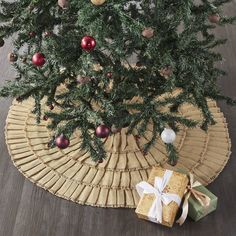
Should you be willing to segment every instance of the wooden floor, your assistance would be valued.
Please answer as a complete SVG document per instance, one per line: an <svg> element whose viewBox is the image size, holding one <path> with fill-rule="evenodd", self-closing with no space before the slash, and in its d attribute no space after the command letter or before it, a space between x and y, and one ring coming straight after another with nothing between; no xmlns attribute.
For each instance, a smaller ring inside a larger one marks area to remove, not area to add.
<svg viewBox="0 0 236 236"><path fill-rule="evenodd" d="M89 235L104 236L108 235L117 236L139 236L161 235L204 236L214 235L215 236L230 236L236 235L236 126L236 108L229 107L224 104L220 104L229 124L229 129L232 142L232 154L231 159L225 169L214 183L209 186L209 189L215 193L219 198L218 210L214 213L197 223L188 220L185 225L181 227L177 226L171 229L137 219L134 210L120 209L104 209L78 205L59 198L34 185L23 177L11 163L5 142L4 135L4 127L10 101L1 99L0 102L0 236L91 236ZM236 98L236 26L230 26L225 28L217 28L216 32L219 36L228 38L229 40L227 45L218 49L224 54L224 62L218 66L228 71L228 75L220 81L220 85L225 94L229 95ZM11 50L11 44L9 41L6 46L0 50L0 85L5 80L13 78L14 74L11 70L6 58L7 53ZM225 13L229 15L236 14L236 0L234 0L226 9Z"/></svg>

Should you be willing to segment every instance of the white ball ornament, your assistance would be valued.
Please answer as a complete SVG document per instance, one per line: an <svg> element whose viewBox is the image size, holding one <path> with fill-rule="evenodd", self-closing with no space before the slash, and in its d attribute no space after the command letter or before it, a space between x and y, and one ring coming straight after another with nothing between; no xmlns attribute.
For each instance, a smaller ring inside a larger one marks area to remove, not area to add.
<svg viewBox="0 0 236 236"><path fill-rule="evenodd" d="M161 134L161 138L164 143L169 144L174 142L176 138L176 132L175 134L174 130L167 128L165 128Z"/></svg>
<svg viewBox="0 0 236 236"><path fill-rule="evenodd" d="M91 1L93 4L98 6L104 4L106 0L91 0Z"/></svg>

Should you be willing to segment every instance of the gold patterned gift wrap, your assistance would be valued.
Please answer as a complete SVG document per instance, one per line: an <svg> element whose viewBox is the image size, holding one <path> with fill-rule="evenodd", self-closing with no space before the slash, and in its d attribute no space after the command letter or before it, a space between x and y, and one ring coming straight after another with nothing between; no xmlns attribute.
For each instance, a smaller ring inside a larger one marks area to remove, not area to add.
<svg viewBox="0 0 236 236"><path fill-rule="evenodd" d="M136 187L137 191L141 198L135 211L139 218L144 219L170 227L172 227L178 210L182 199L189 181L187 175L169 170L164 169L158 166L159 167L153 167L149 177L148 182L143 181L137 184Z"/></svg>

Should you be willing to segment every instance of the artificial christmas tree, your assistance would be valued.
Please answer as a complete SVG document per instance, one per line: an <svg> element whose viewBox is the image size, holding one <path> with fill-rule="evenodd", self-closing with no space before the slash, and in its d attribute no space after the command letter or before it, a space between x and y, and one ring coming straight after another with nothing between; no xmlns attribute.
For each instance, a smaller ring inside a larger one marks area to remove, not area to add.
<svg viewBox="0 0 236 236"><path fill-rule="evenodd" d="M202 129L207 130L208 125L214 125L215 121L209 109L207 99L217 100L222 98L232 105L236 101L222 95L217 86L217 79L225 73L214 65L222 59L221 55L211 50L221 44L225 43L226 39L217 39L211 31L216 26L234 22L235 18L223 16L221 6L230 0L201 1L197 2L191 0L145 1L109 0L105 1L85 0L50 1L24 0L11 3L1 0L1 10L0 19L4 23L0 28L1 47L6 38L17 32L17 36L14 42L14 53L9 54L9 58L17 72L17 80L9 81L0 91L0 96L7 97L16 97L20 102L30 97L34 97L35 105L33 112L37 115L37 123L45 117L50 120L49 128L54 130L55 134L50 143L64 148L69 145L69 138L75 130L80 130L82 140L80 148L89 152L94 161L100 161L106 157L103 145L103 139L109 135L112 127L118 130L128 126L128 132L144 137L147 131L147 127L151 125L152 136L142 148L145 154L156 141L162 132L165 137L162 141L169 140L166 144L171 164L175 164L177 159L176 147L172 144L179 125L190 127L200 125ZM187 102L201 109L202 117L201 123L177 113L178 109ZM41 108L44 96L48 106L60 108L60 113L49 109L43 115ZM137 66L129 60L132 56L137 58ZM174 92L178 88L179 93L174 96L164 96ZM168 128L171 138L164 128ZM62 83L65 88L60 90ZM21 56L24 60L17 60Z"/></svg>

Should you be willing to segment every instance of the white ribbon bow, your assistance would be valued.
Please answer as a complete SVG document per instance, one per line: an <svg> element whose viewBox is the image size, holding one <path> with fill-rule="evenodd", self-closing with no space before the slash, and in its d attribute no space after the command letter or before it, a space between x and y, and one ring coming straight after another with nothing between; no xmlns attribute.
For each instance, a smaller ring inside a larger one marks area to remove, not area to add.
<svg viewBox="0 0 236 236"><path fill-rule="evenodd" d="M154 222L161 223L162 223L163 208L163 204L167 205L173 201L177 203L179 207L181 202L181 198L176 194L166 193L163 192L173 173L173 171L167 170L166 170L164 175L163 178L157 177L156 177L154 182L154 186L153 186L148 183L144 181L140 182L136 186L137 191L141 198L144 194L155 194L155 199L150 209L148 214L149 220Z"/></svg>

